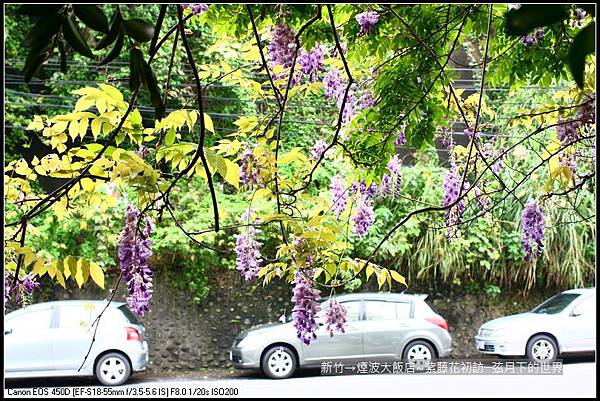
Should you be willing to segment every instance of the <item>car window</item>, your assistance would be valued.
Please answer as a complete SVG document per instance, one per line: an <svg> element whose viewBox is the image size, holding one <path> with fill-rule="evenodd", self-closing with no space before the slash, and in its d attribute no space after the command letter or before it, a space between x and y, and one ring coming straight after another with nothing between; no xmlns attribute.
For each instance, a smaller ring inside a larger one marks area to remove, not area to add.
<svg viewBox="0 0 600 401"><path fill-rule="evenodd" d="M98 312L97 313L93 304L89 304L85 305L63 305L60 307L58 328L78 328L89 329Z"/></svg>
<svg viewBox="0 0 600 401"><path fill-rule="evenodd" d="M340 305L341 305L345 308L347 313L346 318L348 322L358 321L360 317L359 312L360 314L360 301L355 301L349 302L351 301L347 302L341 302Z"/></svg>
<svg viewBox="0 0 600 401"><path fill-rule="evenodd" d="M6 322L7 329L12 329L12 333L22 333L42 330L50 328L52 310L48 308L46 309L27 311L25 313Z"/></svg>
<svg viewBox="0 0 600 401"><path fill-rule="evenodd" d="M532 311L533 313L544 314L557 314L561 312L578 297L580 296L580 294L572 293L561 293L549 299L537 307Z"/></svg>
<svg viewBox="0 0 600 401"><path fill-rule="evenodd" d="M408 302L398 302L400 303L396 303L396 310L397 318L400 319L408 319L410 316L410 303Z"/></svg>
<svg viewBox="0 0 600 401"><path fill-rule="evenodd" d="M133 324L140 325L142 324L135 314L125 305L121 305L123 306L118 307L119 311L123 314L128 321Z"/></svg>
<svg viewBox="0 0 600 401"><path fill-rule="evenodd" d="M596 299L595 295L594 295L582 301L577 305L576 305L574 309L576 309L578 313L582 315L595 314L596 310Z"/></svg>
<svg viewBox="0 0 600 401"><path fill-rule="evenodd" d="M393 320L397 319L397 311L396 311L398 303L394 302L376 301L366 301L366 320L372 321L383 320Z"/></svg>

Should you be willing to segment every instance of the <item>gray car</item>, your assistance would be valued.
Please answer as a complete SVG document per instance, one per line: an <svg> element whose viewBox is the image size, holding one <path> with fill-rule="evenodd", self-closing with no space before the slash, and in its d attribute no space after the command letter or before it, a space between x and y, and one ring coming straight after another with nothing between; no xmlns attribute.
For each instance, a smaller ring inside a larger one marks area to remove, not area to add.
<svg viewBox="0 0 600 401"><path fill-rule="evenodd" d="M5 352L4 356L5 378L30 378L68 376L95 376L103 385L119 385L124 383L132 373L145 370L148 363L148 345L144 338L145 328L123 302L111 302L97 324L93 322L107 305L107 301L58 301L32 305L5 315L4 324L5 329L4 338ZM90 350L95 331L95 340ZM88 350L89 354L81 367Z"/></svg>
<svg viewBox="0 0 600 401"><path fill-rule="evenodd" d="M259 369L270 378L279 379L290 377L297 368L321 366L322 362L383 361L416 360L430 360L448 356L451 351L451 339L446 321L432 310L424 301L427 296L419 295L384 293L356 293L336 296L337 301L347 309L347 322L344 333L336 333L332 338L324 328L324 316L328 302L323 302L317 321L320 327L317 332L318 337L311 345L306 345L299 340L290 317L285 323L275 323L260 325L244 331L235 337L229 356L234 366L239 369Z"/></svg>

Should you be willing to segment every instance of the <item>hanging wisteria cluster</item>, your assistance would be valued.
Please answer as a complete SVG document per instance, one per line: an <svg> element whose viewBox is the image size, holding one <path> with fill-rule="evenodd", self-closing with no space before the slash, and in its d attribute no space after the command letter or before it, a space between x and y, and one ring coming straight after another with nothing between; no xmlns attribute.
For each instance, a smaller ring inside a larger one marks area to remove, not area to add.
<svg viewBox="0 0 600 401"><path fill-rule="evenodd" d="M524 208L521 219L522 233L521 241L524 249L526 259L530 261L533 257L541 255L543 249L543 245L545 222L541 209L537 203L532 200Z"/></svg>
<svg viewBox="0 0 600 401"><path fill-rule="evenodd" d="M375 218L375 213L373 207L373 201L371 197L367 195L361 195L358 206L356 211L352 219L353 226L352 231L353 234L360 238L362 238L366 236L370 227L374 224Z"/></svg>
<svg viewBox="0 0 600 401"><path fill-rule="evenodd" d="M347 186L345 182L340 175L337 175L332 178L330 186L330 190L332 195L332 210L335 217L338 218L345 209L347 205L348 197L348 190Z"/></svg>
<svg viewBox="0 0 600 401"><path fill-rule="evenodd" d="M261 267L262 257L261 258L260 248L262 244L256 238L260 231L253 226L249 226L243 234L235 235L236 241L236 245L235 249L236 255L236 267L246 282L249 282L256 278Z"/></svg>
<svg viewBox="0 0 600 401"><path fill-rule="evenodd" d="M180 6L184 9L188 9L191 10L192 14L199 14L204 12L208 10L209 5L204 3L194 3L190 4L183 4Z"/></svg>
<svg viewBox="0 0 600 401"><path fill-rule="evenodd" d="M291 27L287 24L279 23L271 31L272 39L268 46L268 55L271 62L272 66L281 65L285 67L291 67L293 63L294 55L296 48L295 35Z"/></svg>
<svg viewBox="0 0 600 401"><path fill-rule="evenodd" d="M368 11L359 14L355 17L360 27L359 36L364 36L362 35L368 34L373 31L375 25L379 19L379 14L374 11Z"/></svg>
<svg viewBox="0 0 600 401"><path fill-rule="evenodd" d="M264 168L264 166L259 162L254 154L253 149L248 145L246 145L241 155L240 168L240 185L246 185L251 186L259 183L261 174Z"/></svg>
<svg viewBox="0 0 600 401"><path fill-rule="evenodd" d="M139 212L133 205L128 205L125 210L125 224L118 245L118 251L119 267L123 273L123 277L127 283L129 294L127 298L127 302L130 309L142 317L148 310L153 291L152 288L152 279L153 273L149 265L149 260L152 255L151 246L153 242L150 239L154 226L152 219L146 215L144 222L144 227L139 234L137 228L139 220Z"/></svg>
<svg viewBox="0 0 600 401"><path fill-rule="evenodd" d="M330 299L326 313L326 322L325 320L326 330L330 333L330 337L334 337L334 332L345 333L344 325L346 324L347 318L347 311L344 306L343 306L334 299Z"/></svg>
<svg viewBox="0 0 600 401"><path fill-rule="evenodd" d="M540 43L543 38L544 34L544 30L543 27L539 29L538 29L533 36L530 34L525 35L521 37L521 42L526 46L536 45L536 44Z"/></svg>
<svg viewBox="0 0 600 401"><path fill-rule="evenodd" d="M595 99L593 98L578 108L575 117L568 119L560 119L558 125L556 126L557 138L561 143L561 145L565 147L575 143L579 137L579 131L583 130L595 124ZM577 152L567 148L559 154L559 161L560 165L569 168L574 175L577 171Z"/></svg>
<svg viewBox="0 0 600 401"><path fill-rule="evenodd" d="M303 49L302 50L298 59L298 63L300 67L300 71L308 78L309 82L315 82L321 79L321 74L324 70L323 63L323 58L325 50L325 46L321 45L312 47L314 48L309 52Z"/></svg>
<svg viewBox="0 0 600 401"><path fill-rule="evenodd" d="M312 277L313 273L313 269L308 269L303 272L298 270L294 273L294 284L292 300L294 307L292 312L293 324L297 331L297 336L304 344L309 345L317 338L316 332L319 326L316 320L317 314L320 310L320 291L314 288L312 283L305 275Z"/></svg>
<svg viewBox="0 0 600 401"><path fill-rule="evenodd" d="M379 194L384 197L389 196L394 196L399 194L401 190L402 177L400 171L401 165L401 161L398 155L395 155L388 161L387 168L389 172L383 175L381 184L378 189Z"/></svg>
<svg viewBox="0 0 600 401"><path fill-rule="evenodd" d="M447 235L448 240L450 240L457 235L460 222L466 206L463 198L455 204L454 204L464 192L465 188L461 191L461 185L462 178L458 173L457 167L453 164L444 178L443 187L444 192L443 205L448 208L445 213L446 224L448 228Z"/></svg>
<svg viewBox="0 0 600 401"><path fill-rule="evenodd" d="M327 143L323 140L318 140L314 145L311 152L311 158L314 162L315 161L319 160L325 151L327 147Z"/></svg>
<svg viewBox="0 0 600 401"><path fill-rule="evenodd" d="M28 274L22 279L17 280L16 286L12 289L11 282L14 276L8 273L8 271L4 270L4 303L6 304L10 298L11 290L14 295L14 301L15 305L21 305L26 303L35 290L39 289L40 285L32 274Z"/></svg>

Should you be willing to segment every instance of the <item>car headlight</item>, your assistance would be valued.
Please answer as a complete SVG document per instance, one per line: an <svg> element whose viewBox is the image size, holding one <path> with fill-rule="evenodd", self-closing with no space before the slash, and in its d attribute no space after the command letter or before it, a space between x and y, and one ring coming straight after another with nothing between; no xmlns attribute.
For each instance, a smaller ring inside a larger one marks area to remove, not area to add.
<svg viewBox="0 0 600 401"><path fill-rule="evenodd" d="M239 348L248 347L254 347L258 346L261 342L262 340L261 336L257 335L248 335L242 339L239 343L238 346Z"/></svg>
<svg viewBox="0 0 600 401"><path fill-rule="evenodd" d="M505 336L514 330L512 330L508 328L505 328L501 329L488 329L489 333L487 336L490 337L501 337Z"/></svg>

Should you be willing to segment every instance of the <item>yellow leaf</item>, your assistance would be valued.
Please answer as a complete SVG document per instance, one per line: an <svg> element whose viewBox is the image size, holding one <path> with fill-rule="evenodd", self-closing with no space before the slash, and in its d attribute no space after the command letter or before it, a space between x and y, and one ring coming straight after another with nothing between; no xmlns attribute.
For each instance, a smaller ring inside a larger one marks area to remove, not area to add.
<svg viewBox="0 0 600 401"><path fill-rule="evenodd" d="M381 269L378 276L378 288L381 289L381 288L385 282L388 274L387 269Z"/></svg>
<svg viewBox="0 0 600 401"><path fill-rule="evenodd" d="M373 273L375 269L374 268L372 265L368 264L366 268L366 279L368 280L369 278Z"/></svg>
<svg viewBox="0 0 600 401"><path fill-rule="evenodd" d="M104 289L104 272L100 266L94 262L90 262L89 269L90 275L92 279L100 288Z"/></svg>
<svg viewBox="0 0 600 401"><path fill-rule="evenodd" d="M239 188L239 184L240 172L239 166L235 163L227 159L224 159L227 167L227 171L225 176L224 179L230 184L236 188Z"/></svg>
<svg viewBox="0 0 600 401"><path fill-rule="evenodd" d="M95 189L95 184L93 180L89 178L84 178L80 181L84 190L88 192L93 192Z"/></svg>
<svg viewBox="0 0 600 401"><path fill-rule="evenodd" d="M211 118L208 114L204 113L204 116L205 128L209 131L213 133L215 132L213 122Z"/></svg>
<svg viewBox="0 0 600 401"><path fill-rule="evenodd" d="M81 287L84 282L83 272L82 265L82 259L78 259L76 263L76 272L74 276L74 278L79 288L81 288Z"/></svg>
<svg viewBox="0 0 600 401"><path fill-rule="evenodd" d="M63 288L66 288L65 279L63 276L63 274L58 270L56 270L56 279Z"/></svg>
<svg viewBox="0 0 600 401"><path fill-rule="evenodd" d="M41 259L37 259L32 268L31 273L33 275L41 276L45 274L47 270L47 266L45 264L44 260L40 258Z"/></svg>
<svg viewBox="0 0 600 401"><path fill-rule="evenodd" d="M398 271L391 270L390 273L391 273L391 277L397 282L398 282L406 286L406 282L404 277L397 272Z"/></svg>

